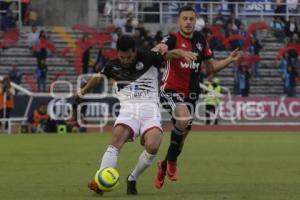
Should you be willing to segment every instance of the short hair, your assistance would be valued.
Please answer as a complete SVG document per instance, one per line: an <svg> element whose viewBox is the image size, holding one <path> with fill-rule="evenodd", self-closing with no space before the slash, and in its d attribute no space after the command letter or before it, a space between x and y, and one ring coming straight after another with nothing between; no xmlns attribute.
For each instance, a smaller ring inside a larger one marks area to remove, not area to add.
<svg viewBox="0 0 300 200"><path fill-rule="evenodd" d="M117 50L119 51L123 51L125 52L131 49L134 51L135 51L135 42L132 36L126 35L122 35L122 37L121 35L117 41Z"/></svg>
<svg viewBox="0 0 300 200"><path fill-rule="evenodd" d="M184 11L191 11L195 13L196 15L196 12L193 7L192 7L188 5L185 5L181 7L178 12L178 16L180 16L180 14Z"/></svg>

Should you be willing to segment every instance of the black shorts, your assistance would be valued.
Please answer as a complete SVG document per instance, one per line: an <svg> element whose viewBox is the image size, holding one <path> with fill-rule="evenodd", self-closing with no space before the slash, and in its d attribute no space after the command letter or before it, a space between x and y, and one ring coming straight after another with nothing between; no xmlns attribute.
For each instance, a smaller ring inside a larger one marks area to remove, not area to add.
<svg viewBox="0 0 300 200"><path fill-rule="evenodd" d="M171 119L173 124L177 123L176 122L176 120L173 116L173 114L177 104L185 104L188 108L190 112L191 116L193 116L195 111L195 104L197 100L193 100L185 98L184 99L184 95L176 92L172 90L161 90L160 93L160 101L162 106L172 117ZM190 130L192 126L192 122L193 120L191 119L187 128L187 130Z"/></svg>

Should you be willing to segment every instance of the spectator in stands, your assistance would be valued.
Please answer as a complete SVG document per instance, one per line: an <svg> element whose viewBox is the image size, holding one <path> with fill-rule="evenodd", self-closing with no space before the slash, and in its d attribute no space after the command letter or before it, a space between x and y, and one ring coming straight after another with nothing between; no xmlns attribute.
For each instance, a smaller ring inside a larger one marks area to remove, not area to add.
<svg viewBox="0 0 300 200"><path fill-rule="evenodd" d="M257 38L252 35L250 41L250 46L248 50L248 51L251 55L255 55L259 56L259 53L262 48L263 48L262 46L257 39ZM253 65L252 63L251 70L251 75L253 76L257 76L258 74L258 63L254 63Z"/></svg>
<svg viewBox="0 0 300 200"><path fill-rule="evenodd" d="M114 19L113 23L115 27L123 29L125 26L127 20L125 14L126 13L120 13L120 16Z"/></svg>
<svg viewBox="0 0 300 200"><path fill-rule="evenodd" d="M31 115L30 114L29 120L31 123L31 132L34 133L42 133L46 132L47 128L47 124L49 119L49 117L47 113L47 109L46 105L40 105L39 107L35 109Z"/></svg>
<svg viewBox="0 0 300 200"><path fill-rule="evenodd" d="M225 25L225 19L222 13L223 12L218 12L218 13L216 17L213 21L213 25L220 25L218 26L224 27Z"/></svg>
<svg viewBox="0 0 300 200"><path fill-rule="evenodd" d="M28 8L31 2L31 0L21 0L21 18L24 26L25 25L24 21L25 23L25 18L27 11L28 13Z"/></svg>
<svg viewBox="0 0 300 200"><path fill-rule="evenodd" d="M288 61L289 55L287 51L282 57L280 61L280 69L282 73L283 77L284 75L288 70L288 67L289 63L288 65L289 59Z"/></svg>
<svg viewBox="0 0 300 200"><path fill-rule="evenodd" d="M11 12L10 9L2 19L1 28L2 32L3 30L4 32L9 30L10 29L16 28L16 22L13 16L12 10Z"/></svg>
<svg viewBox="0 0 300 200"><path fill-rule="evenodd" d="M112 38L111 47L112 49L116 49L116 43L118 39L123 33L122 34L122 29L120 27L116 27L112 33L111 32Z"/></svg>
<svg viewBox="0 0 300 200"><path fill-rule="evenodd" d="M37 49L38 53L37 51L37 57L38 61L42 60L46 60L48 56L48 51L46 47L44 47ZM41 30L39 36L39 42L37 43L41 43L39 44L46 42L47 40L47 35L45 31L46 30Z"/></svg>
<svg viewBox="0 0 300 200"><path fill-rule="evenodd" d="M291 36L290 42L293 44L299 44L300 42L299 37L299 33L293 33L292 38Z"/></svg>
<svg viewBox="0 0 300 200"><path fill-rule="evenodd" d="M232 66L233 78L233 94L238 95L240 94L239 83L239 75L240 73L239 66L234 66L233 68Z"/></svg>
<svg viewBox="0 0 300 200"><path fill-rule="evenodd" d="M42 59L43 60L38 61L38 65L35 71L36 78L37 80L38 92L46 92L46 80L47 76L48 68L46 64L46 60Z"/></svg>
<svg viewBox="0 0 300 200"><path fill-rule="evenodd" d="M33 25L37 23L38 19L38 11L33 9L29 6L28 5L27 10L25 16L23 20L24 25Z"/></svg>
<svg viewBox="0 0 300 200"><path fill-rule="evenodd" d="M217 34L224 35L225 37L224 28L225 27L220 27L218 32L217 33L213 33L211 29L212 28L205 29L201 32L204 32L205 37L206 37L209 43L210 48L214 50L221 51L223 51L225 49L222 38L216 37L212 35ZM207 32L205 34L204 30L205 31Z"/></svg>
<svg viewBox="0 0 300 200"><path fill-rule="evenodd" d="M242 36L244 37L242 38L246 38L247 34L247 30L245 28L244 24L241 24L237 32L237 34L241 35ZM241 48L244 46L245 41L246 40L243 39L239 40L240 49Z"/></svg>
<svg viewBox="0 0 300 200"><path fill-rule="evenodd" d="M231 22L227 24L226 35L226 37L230 37L238 33L238 30L234 30L234 26ZM237 48L241 48L241 44L240 40L236 39L231 41L230 42L230 49L233 50Z"/></svg>
<svg viewBox="0 0 300 200"><path fill-rule="evenodd" d="M88 71L90 60L90 51L91 47L89 47L83 52L82 57L82 73L84 74L88 73ZM89 43L89 39L87 34L84 34L82 38L81 37L81 41L83 44L87 44Z"/></svg>
<svg viewBox="0 0 300 200"><path fill-rule="evenodd" d="M14 100L15 90L12 86L10 80L8 76L6 76L0 82L0 119L9 119L11 111L14 109ZM6 121L4 127L6 131L8 128L8 122ZM1 121L0 120L0 129L2 125Z"/></svg>
<svg viewBox="0 0 300 200"><path fill-rule="evenodd" d="M51 43L53 44L54 42L52 37L52 33L49 29L46 33L46 40ZM45 49L47 50L47 57L52 57L53 56L53 52L49 49Z"/></svg>
<svg viewBox="0 0 300 200"><path fill-rule="evenodd" d="M292 38L293 34L298 34L299 32L298 26L295 20L294 16L290 16L288 21L287 22L285 26L285 32L287 37Z"/></svg>
<svg viewBox="0 0 300 200"><path fill-rule="evenodd" d="M283 76L284 86L284 90L285 94L289 97L295 97L296 95L296 79L298 75L296 68L291 65L289 65L287 69L284 73Z"/></svg>
<svg viewBox="0 0 300 200"><path fill-rule="evenodd" d="M299 55L297 50L294 50L292 49L288 51L289 55L289 61L290 61L292 66L295 67L299 66L298 65L298 57ZM294 33L289 43L287 44L290 45L298 45L299 43L299 41L298 34Z"/></svg>
<svg viewBox="0 0 300 200"><path fill-rule="evenodd" d="M21 84L22 76L22 74L20 70L18 69L16 64L12 64L12 68L9 72L9 77L11 81L19 85Z"/></svg>
<svg viewBox="0 0 300 200"><path fill-rule="evenodd" d="M203 28L206 27L208 22L207 21L207 17L203 15L199 15L196 21L195 28L196 31L202 31Z"/></svg>
<svg viewBox="0 0 300 200"><path fill-rule="evenodd" d="M39 41L39 33L37 32L37 28L35 25L31 27L31 32L28 34L27 39L27 44L30 50L32 50L32 47L36 45Z"/></svg>
<svg viewBox="0 0 300 200"><path fill-rule="evenodd" d="M144 37L145 35L146 29L145 31L144 22L142 19L140 19L136 28L135 29L139 31L141 37Z"/></svg>
<svg viewBox="0 0 300 200"><path fill-rule="evenodd" d="M250 82L250 76L249 69L247 65L242 64L240 65L239 78L239 87L240 93L242 97L248 97L250 88L249 80Z"/></svg>
<svg viewBox="0 0 300 200"><path fill-rule="evenodd" d="M234 11L232 11L231 10L230 15L226 22L226 28L228 24L231 24L232 26L232 30L236 32L238 32L239 29L241 24L243 23L238 19L237 19Z"/></svg>
<svg viewBox="0 0 300 200"><path fill-rule="evenodd" d="M136 29L134 32L133 37L134 40L136 45L137 50L141 50L143 47L143 41L141 36L139 30Z"/></svg>
<svg viewBox="0 0 300 200"><path fill-rule="evenodd" d="M284 27L285 27L284 23L281 19L280 17L276 16L274 16L273 20L270 25L271 29L271 30L276 38L279 40L277 41L283 41L285 37Z"/></svg>
<svg viewBox="0 0 300 200"><path fill-rule="evenodd" d="M128 18L130 19L127 19L126 23L123 29L122 30L122 31L124 34L133 35L134 31L134 28L132 24L132 18Z"/></svg>

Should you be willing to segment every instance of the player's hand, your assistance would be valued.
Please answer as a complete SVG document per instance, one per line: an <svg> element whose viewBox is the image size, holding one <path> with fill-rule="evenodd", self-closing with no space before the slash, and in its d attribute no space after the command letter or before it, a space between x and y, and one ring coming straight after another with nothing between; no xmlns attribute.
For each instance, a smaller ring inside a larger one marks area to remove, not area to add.
<svg viewBox="0 0 300 200"><path fill-rule="evenodd" d="M239 60L242 54L242 51L238 48L237 48L232 52L231 53L229 56L230 59L234 62Z"/></svg>
<svg viewBox="0 0 300 200"><path fill-rule="evenodd" d="M187 63L191 63L197 59L197 55L199 54L190 51L186 51L182 50L181 52L181 56Z"/></svg>
<svg viewBox="0 0 300 200"><path fill-rule="evenodd" d="M168 51L168 46L165 44L161 43L157 45L153 48L151 50L155 52L159 52L162 56L163 55Z"/></svg>
<svg viewBox="0 0 300 200"><path fill-rule="evenodd" d="M75 91L73 95L75 98L83 98L84 94L83 94L81 89L80 89L76 91Z"/></svg>

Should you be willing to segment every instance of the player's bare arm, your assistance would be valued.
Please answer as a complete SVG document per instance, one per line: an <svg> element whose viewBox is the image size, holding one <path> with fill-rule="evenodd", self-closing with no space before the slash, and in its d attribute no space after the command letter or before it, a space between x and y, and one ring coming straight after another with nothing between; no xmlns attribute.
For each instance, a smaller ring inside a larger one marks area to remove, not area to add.
<svg viewBox="0 0 300 200"><path fill-rule="evenodd" d="M100 84L102 77L103 76L99 73L97 74L96 74L88 80L87 84L80 90L77 93L78 96L81 97L83 96L92 89L96 87L99 83Z"/></svg>
<svg viewBox="0 0 300 200"><path fill-rule="evenodd" d="M191 63L195 60L197 59L197 54L194 53L194 52L182 50L183 49L174 49L169 51L165 54L165 58L168 59L180 58L185 60L187 63Z"/></svg>
<svg viewBox="0 0 300 200"><path fill-rule="evenodd" d="M231 52L230 54L227 58L220 60L208 59L210 60L205 61L205 63L207 67L211 73L216 73L228 66L231 63L236 61L240 58L241 54L241 52L238 48Z"/></svg>
<svg viewBox="0 0 300 200"><path fill-rule="evenodd" d="M162 55L166 54L166 53L168 50L168 46L165 44L162 43L158 44L154 47L151 49L151 51L158 52Z"/></svg>
<svg viewBox="0 0 300 200"><path fill-rule="evenodd" d="M190 63L197 59L197 54L194 53L190 51L186 51L181 49L175 49L168 51L168 46L165 44L161 43L152 48L151 50L155 52L159 52L162 56L163 54L167 60L170 59L176 59L180 58L185 60L188 63Z"/></svg>

